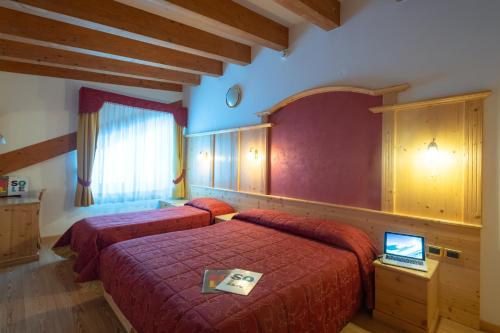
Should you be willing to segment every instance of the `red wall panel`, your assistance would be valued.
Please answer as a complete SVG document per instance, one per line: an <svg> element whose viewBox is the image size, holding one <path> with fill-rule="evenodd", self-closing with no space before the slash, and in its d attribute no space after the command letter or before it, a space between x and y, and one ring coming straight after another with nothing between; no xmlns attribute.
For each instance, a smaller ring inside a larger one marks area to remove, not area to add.
<svg viewBox="0 0 500 333"><path fill-rule="evenodd" d="M382 115L369 112L370 107L382 105L382 97L346 92L334 92L310 96L296 101L270 116L270 120L274 125L271 130L270 141L271 156L269 181L270 194L373 209L381 209L381 155Z"/></svg>

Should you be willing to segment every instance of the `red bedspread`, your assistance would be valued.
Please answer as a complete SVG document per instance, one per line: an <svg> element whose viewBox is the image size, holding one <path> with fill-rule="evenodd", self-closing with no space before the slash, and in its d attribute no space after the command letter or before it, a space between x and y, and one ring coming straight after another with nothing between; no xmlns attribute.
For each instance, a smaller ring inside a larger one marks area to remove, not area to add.
<svg viewBox="0 0 500 333"><path fill-rule="evenodd" d="M100 216L87 218L77 222L69 229L63 235L54 246L54 248L70 245L72 250L78 253L74 266L74 271L78 273L76 282L84 282L97 279L99 275L98 271L99 255L101 250L114 243L135 238L180 230L191 229L209 225L211 220L211 212L189 206L183 206L153 210Z"/></svg>
<svg viewBox="0 0 500 333"><path fill-rule="evenodd" d="M105 289L138 332L227 332L235 333L272 332L303 333L338 332L355 313L365 299L371 299L373 272L372 261L376 256L375 248L366 234L355 228L334 222L298 218L282 213L254 210L238 216L246 221L235 220L197 229L182 231L136 239L115 244L104 250L100 258L101 278ZM201 294L202 275L205 268L220 269L240 268L265 273L249 296L230 294Z"/></svg>

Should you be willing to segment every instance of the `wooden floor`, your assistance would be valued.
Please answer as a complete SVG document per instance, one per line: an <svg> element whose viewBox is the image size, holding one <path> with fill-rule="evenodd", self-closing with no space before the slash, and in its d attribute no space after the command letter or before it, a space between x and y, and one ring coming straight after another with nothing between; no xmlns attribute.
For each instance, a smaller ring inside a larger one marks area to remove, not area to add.
<svg viewBox="0 0 500 333"><path fill-rule="evenodd" d="M50 245L47 241L42 247L40 254L40 261L8 268L0 269L0 332L48 332L52 333L89 332L96 333L103 332L124 332L116 317L102 296L102 291L98 284L77 284L73 282L72 264L70 260L61 259L50 251ZM342 333L396 333L393 330L372 320L368 314L360 313L354 320L343 329ZM442 320L437 333L478 333L476 331L447 320Z"/></svg>

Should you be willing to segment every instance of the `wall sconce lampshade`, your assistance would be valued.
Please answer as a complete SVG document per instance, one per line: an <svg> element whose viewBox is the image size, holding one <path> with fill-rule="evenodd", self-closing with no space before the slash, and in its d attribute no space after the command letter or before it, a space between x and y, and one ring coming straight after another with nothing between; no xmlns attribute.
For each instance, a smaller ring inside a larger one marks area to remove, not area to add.
<svg viewBox="0 0 500 333"><path fill-rule="evenodd" d="M247 154L247 158L250 160L258 160L259 158L259 153L257 148L251 147L248 152Z"/></svg>
<svg viewBox="0 0 500 333"><path fill-rule="evenodd" d="M7 144L7 141L4 136L0 134L0 144Z"/></svg>
<svg viewBox="0 0 500 333"><path fill-rule="evenodd" d="M434 153L438 151L438 146L435 140L435 138L433 138L432 142L428 144L427 150L432 153Z"/></svg>
<svg viewBox="0 0 500 333"><path fill-rule="evenodd" d="M200 151L198 157L198 159L202 161L206 161L210 159L210 155L208 151Z"/></svg>

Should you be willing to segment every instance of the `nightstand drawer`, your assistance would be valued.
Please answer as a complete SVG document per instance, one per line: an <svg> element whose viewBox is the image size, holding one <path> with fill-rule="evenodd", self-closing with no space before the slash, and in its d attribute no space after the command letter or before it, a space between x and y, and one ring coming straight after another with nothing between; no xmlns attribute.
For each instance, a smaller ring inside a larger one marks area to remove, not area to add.
<svg viewBox="0 0 500 333"><path fill-rule="evenodd" d="M402 296L423 304L427 302L427 293L425 292L427 289L427 280L417 278L406 274L384 269L377 269L375 273L376 287L377 290L381 289L399 296Z"/></svg>
<svg viewBox="0 0 500 333"><path fill-rule="evenodd" d="M377 288L375 296L376 308L379 311L398 318L420 327L426 329L428 325L427 318L427 306L423 304L395 294L382 288Z"/></svg>

